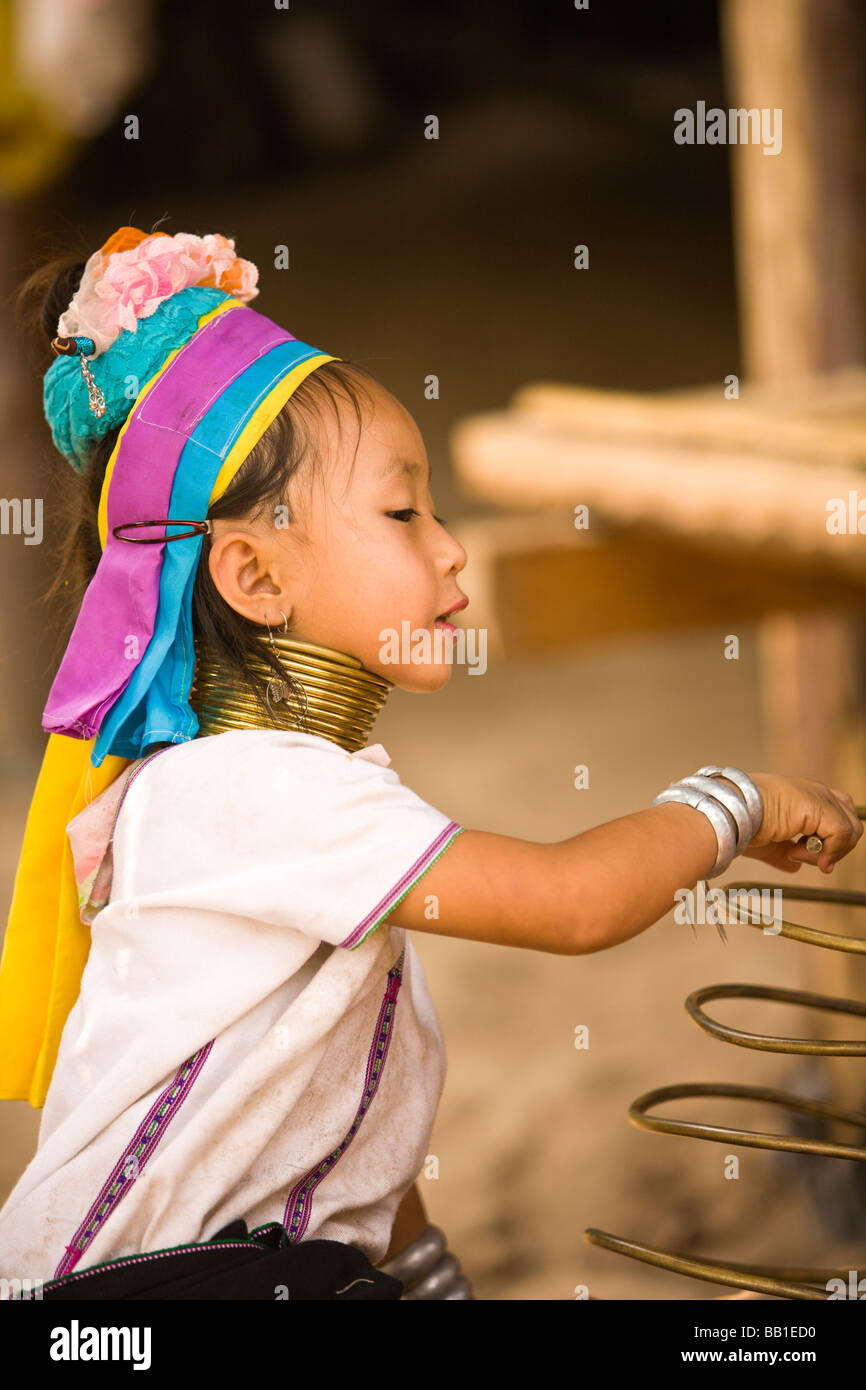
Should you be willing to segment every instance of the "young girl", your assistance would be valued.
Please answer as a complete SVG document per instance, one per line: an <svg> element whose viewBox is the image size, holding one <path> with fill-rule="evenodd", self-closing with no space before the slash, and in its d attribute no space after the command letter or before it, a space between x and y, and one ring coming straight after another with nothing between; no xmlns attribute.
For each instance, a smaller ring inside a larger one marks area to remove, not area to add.
<svg viewBox="0 0 866 1390"><path fill-rule="evenodd" d="M440 1232L429 1226L414 1182L424 1161L446 1069L443 1041L410 932L421 931L572 956L625 942L669 912L677 890L720 873L741 853L795 873L805 861L829 871L863 833L849 794L814 782L711 766L666 790L653 806L552 845L464 828L403 786L383 747L367 739L389 689L434 692L450 679L447 647L432 639L421 663L394 636L452 634L466 554L435 514L424 444L411 415L362 369L310 347L250 307L258 274L226 238L120 229L86 262L57 275L44 301L43 324L57 356L45 376L45 410L56 446L79 475L78 513L69 526L52 598L84 595L42 719L50 738L27 826L0 972L0 1096L44 1106L37 1151L0 1213L0 1276L45 1281L43 1297L471 1297ZM817 855L793 841L814 833L824 842Z"/></svg>

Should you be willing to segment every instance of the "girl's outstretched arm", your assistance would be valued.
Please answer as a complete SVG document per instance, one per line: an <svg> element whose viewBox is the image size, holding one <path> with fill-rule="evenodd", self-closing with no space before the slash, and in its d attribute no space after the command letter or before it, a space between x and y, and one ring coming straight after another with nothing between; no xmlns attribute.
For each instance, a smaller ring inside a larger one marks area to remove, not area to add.
<svg viewBox="0 0 866 1390"><path fill-rule="evenodd" d="M563 842L538 843L478 830L465 829L393 910L388 919L395 925L442 935L569 955L594 952L630 938L651 925L673 907L675 890L692 886L712 868L717 854L716 834L707 818L687 805L668 803L597 826Z"/></svg>
<svg viewBox="0 0 866 1390"><path fill-rule="evenodd" d="M477 830L464 830L391 912L388 919L395 925L435 934L568 955L590 953L623 942L649 927L674 907L676 890L691 889L713 869L718 847L714 829L704 814L682 803L664 803L603 824L562 842L537 843ZM864 831L848 794L806 779L792 780L773 774L751 774L765 806L762 824L747 852L794 874L805 861L828 869L855 846ZM815 833L824 839L824 849L818 857L793 844L798 835Z"/></svg>

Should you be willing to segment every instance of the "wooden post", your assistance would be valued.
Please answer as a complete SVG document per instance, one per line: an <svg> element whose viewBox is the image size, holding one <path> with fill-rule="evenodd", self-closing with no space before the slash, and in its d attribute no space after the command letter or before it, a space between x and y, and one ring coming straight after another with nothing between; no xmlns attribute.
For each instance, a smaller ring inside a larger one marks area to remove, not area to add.
<svg viewBox="0 0 866 1390"><path fill-rule="evenodd" d="M723 0L720 13L730 107L782 110L782 151L767 155L759 144L735 144L730 148L744 366L750 382L779 382L866 360L866 315L864 311L864 186L862 64L866 21L860 0ZM786 614L764 620L760 633L769 769L810 777L851 792L857 802L866 802L866 690L863 679L866 626L861 618L829 610L824 616ZM792 946L803 953L808 989L862 999L866 990L866 958ZM860 1109L864 1098L863 1069L849 1059L829 1059L826 1072L836 1103ZM866 935L865 913L852 909L800 909L793 902L784 915L837 931ZM826 879L827 886L863 888L866 851L861 847ZM852 1023L810 1013L805 1025L813 1036L851 1036ZM838 1137L853 1138L849 1128Z"/></svg>
<svg viewBox="0 0 866 1390"><path fill-rule="evenodd" d="M863 111L862 80L858 65L864 53L864 14L859 0L724 0L721 9L723 47L731 107L781 110L782 146L778 155L766 154L759 143L730 146L743 360L750 381L775 381L866 360L866 331L863 238L864 159L861 137Z"/></svg>

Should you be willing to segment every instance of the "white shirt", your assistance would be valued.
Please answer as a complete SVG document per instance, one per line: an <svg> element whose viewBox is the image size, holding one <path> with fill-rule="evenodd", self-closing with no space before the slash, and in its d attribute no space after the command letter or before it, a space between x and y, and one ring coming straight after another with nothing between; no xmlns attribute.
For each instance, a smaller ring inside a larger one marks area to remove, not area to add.
<svg viewBox="0 0 866 1390"><path fill-rule="evenodd" d="M322 736L253 728L227 732L160 749L129 767L114 824L109 901L92 918L91 945L78 1000L68 1017L41 1122L38 1150L0 1212L0 1277L48 1280L131 1254L205 1241L238 1217L252 1230L275 1220L295 1239L326 1238L357 1246L376 1264L386 1253L397 1207L423 1166L447 1067L444 1043L418 956L405 930L381 922L462 829L402 784L381 744L352 755ZM70 837L107 816L98 798L69 825Z"/></svg>

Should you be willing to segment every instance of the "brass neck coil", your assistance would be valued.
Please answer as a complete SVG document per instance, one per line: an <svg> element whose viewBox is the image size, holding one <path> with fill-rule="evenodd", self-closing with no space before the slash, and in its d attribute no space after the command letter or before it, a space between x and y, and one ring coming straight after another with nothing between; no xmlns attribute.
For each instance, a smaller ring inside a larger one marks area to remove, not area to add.
<svg viewBox="0 0 866 1390"><path fill-rule="evenodd" d="M392 683L366 669L358 659L332 649L273 634L273 653L286 676L279 679L269 664L255 652L247 657L247 668L266 682L271 720L249 688L235 672L218 662L208 646L196 638L196 672L189 699L199 721L198 737L244 728L283 728L324 737L353 753L364 747L374 722L392 688Z"/></svg>

